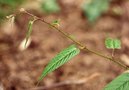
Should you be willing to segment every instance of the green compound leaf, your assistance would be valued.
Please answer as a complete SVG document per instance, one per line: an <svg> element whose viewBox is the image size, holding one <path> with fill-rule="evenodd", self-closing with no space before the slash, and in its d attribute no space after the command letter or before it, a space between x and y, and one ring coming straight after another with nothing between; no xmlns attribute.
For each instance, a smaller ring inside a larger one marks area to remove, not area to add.
<svg viewBox="0 0 129 90"><path fill-rule="evenodd" d="M117 39L107 38L106 37L105 44L106 48L111 49L120 49L121 47L121 41Z"/></svg>
<svg viewBox="0 0 129 90"><path fill-rule="evenodd" d="M107 11L107 8L108 10L110 0L86 0L86 1L83 6L84 7L82 7L85 14L89 21L92 22L96 20L103 12Z"/></svg>
<svg viewBox="0 0 129 90"><path fill-rule="evenodd" d="M107 85L103 90L129 90L129 73L125 73L119 76Z"/></svg>
<svg viewBox="0 0 129 90"><path fill-rule="evenodd" d="M57 2L57 0L44 0L41 6L41 10L42 8L43 12L48 13L54 13L60 11L60 8Z"/></svg>
<svg viewBox="0 0 129 90"><path fill-rule="evenodd" d="M32 32L32 27L35 20L30 20L28 24L28 30L26 34L26 38L25 47L27 43L30 36Z"/></svg>
<svg viewBox="0 0 129 90"><path fill-rule="evenodd" d="M40 81L49 73L53 71L61 66L67 62L76 55L79 54L80 50L74 45L72 45L67 48L63 50L53 58L45 68L40 78L39 79Z"/></svg>

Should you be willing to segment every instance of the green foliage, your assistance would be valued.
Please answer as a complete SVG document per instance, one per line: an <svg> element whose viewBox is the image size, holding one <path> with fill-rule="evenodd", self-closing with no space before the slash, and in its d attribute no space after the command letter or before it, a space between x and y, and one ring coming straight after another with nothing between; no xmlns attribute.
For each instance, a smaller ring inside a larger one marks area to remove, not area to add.
<svg viewBox="0 0 129 90"><path fill-rule="evenodd" d="M49 73L53 71L59 67L67 62L76 55L79 54L80 50L74 45L72 45L67 48L63 50L53 58L50 62L46 67L43 72L40 78L38 79L41 80Z"/></svg>
<svg viewBox="0 0 129 90"><path fill-rule="evenodd" d="M105 44L106 48L111 49L120 49L121 47L121 41L117 39L107 38L106 37Z"/></svg>
<svg viewBox="0 0 129 90"><path fill-rule="evenodd" d="M110 0L88 0L88 1L86 0L86 2L84 3L84 5L83 5L83 10L89 21L93 22L94 20L96 20L102 13L105 12L108 8L109 7L109 2ZM89 2L88 2L89 1Z"/></svg>
<svg viewBox="0 0 129 90"><path fill-rule="evenodd" d="M57 2L57 0L44 0L41 6L42 11L46 13L54 13L60 11L60 8Z"/></svg>
<svg viewBox="0 0 129 90"><path fill-rule="evenodd" d="M17 9L18 6L22 4L25 0L0 0L0 21L8 15Z"/></svg>
<svg viewBox="0 0 129 90"><path fill-rule="evenodd" d="M20 4L25 0L0 0L0 4L3 4L0 6L5 5L14 7L18 5L16 4Z"/></svg>
<svg viewBox="0 0 129 90"><path fill-rule="evenodd" d="M32 32L32 27L35 20L30 20L28 24L28 30L26 34L26 38L25 47L27 43L30 36Z"/></svg>
<svg viewBox="0 0 129 90"><path fill-rule="evenodd" d="M129 90L129 73L125 73L119 76L110 83L103 89L106 90Z"/></svg>

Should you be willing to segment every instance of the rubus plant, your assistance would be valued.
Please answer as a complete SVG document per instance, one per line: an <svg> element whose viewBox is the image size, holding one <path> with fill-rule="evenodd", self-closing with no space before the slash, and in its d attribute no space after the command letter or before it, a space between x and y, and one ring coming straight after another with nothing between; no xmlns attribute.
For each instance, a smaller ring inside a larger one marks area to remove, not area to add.
<svg viewBox="0 0 129 90"><path fill-rule="evenodd" d="M67 38L71 40L74 44L75 45L71 45L67 48L63 50L54 57L45 68L40 77L39 78L37 85L38 85L43 78L48 74L55 70L67 62L72 58L78 54L79 54L81 50L91 53L106 59L107 60L111 61L115 64L126 70L129 70L129 67L124 64L118 60L114 57L114 51L116 49L120 49L121 47L121 43L119 39L114 39L109 37L105 39L105 44L106 48L111 49L113 50L111 56L104 55L103 53L98 53L98 52L88 48L88 47L79 41L73 38L72 35L58 28L59 22L60 21L56 20L51 23L50 23L39 17L34 15L35 14L30 13L23 8L22 7L19 11L7 17L9 18L13 18L17 15L21 13L24 13L32 17L33 19L34 20L30 20L28 24L28 30L26 34L26 40L25 47L26 45L26 44L32 32L32 27L35 21L40 21L46 24L51 27L55 30L57 31ZM105 86L103 90L129 90L129 72L127 72L119 76L106 86Z"/></svg>

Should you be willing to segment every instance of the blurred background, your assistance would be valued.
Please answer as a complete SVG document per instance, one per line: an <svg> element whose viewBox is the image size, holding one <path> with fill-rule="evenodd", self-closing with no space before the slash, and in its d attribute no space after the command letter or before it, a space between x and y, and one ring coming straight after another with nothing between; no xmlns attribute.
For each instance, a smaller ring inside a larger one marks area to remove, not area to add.
<svg viewBox="0 0 129 90"><path fill-rule="evenodd" d="M67 63L45 77L39 85L39 86L35 87L36 83L44 68L53 57L59 52L73 43L69 40L61 35L59 32L55 31L51 28L45 24L39 21L35 22L33 26L33 31L29 40L29 44L28 44L27 48L24 48L24 42L29 20L33 18L25 14L20 14L15 17L14 23L12 23L5 17L16 12L21 8L25 8L29 12L44 19L48 22L52 23L55 19L60 21L59 28L73 35L73 37L85 44L89 48L101 52L106 55L110 57L112 51L105 48L104 41L107 35L111 37L120 39L122 43L122 49L115 51L115 56L121 59L121 61L127 65L129 65L129 4L129 0L0 0L0 90L102 90L104 86L117 76L125 71L118 66L109 61L90 53L81 51L81 53Z"/></svg>

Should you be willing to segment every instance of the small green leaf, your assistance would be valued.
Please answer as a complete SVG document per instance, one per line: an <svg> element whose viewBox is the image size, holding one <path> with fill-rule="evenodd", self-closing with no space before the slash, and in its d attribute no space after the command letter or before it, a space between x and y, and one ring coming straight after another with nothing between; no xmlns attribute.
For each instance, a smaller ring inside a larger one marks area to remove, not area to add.
<svg viewBox="0 0 129 90"><path fill-rule="evenodd" d="M116 39L108 38L106 38L105 43L106 48L111 49L120 49L121 48L121 44L120 40Z"/></svg>
<svg viewBox="0 0 129 90"><path fill-rule="evenodd" d="M54 13L60 11L60 8L57 2L57 0L44 0L41 6L41 7L43 11L43 12L48 13Z"/></svg>
<svg viewBox="0 0 129 90"><path fill-rule="evenodd" d="M106 38L105 42L106 48L110 49L114 49L113 43L113 39L109 38Z"/></svg>
<svg viewBox="0 0 129 90"><path fill-rule="evenodd" d="M71 46L63 50L53 58L45 68L40 78L38 79L41 80L49 73L53 71L61 66L67 62L76 55L79 54L80 50L74 45L71 45Z"/></svg>
<svg viewBox="0 0 129 90"><path fill-rule="evenodd" d="M120 49L121 47L121 41L117 39L114 39L114 48L116 49Z"/></svg>
<svg viewBox="0 0 129 90"><path fill-rule="evenodd" d="M26 38L25 47L27 43L30 36L32 32L32 27L35 20L30 20L28 24L28 30L26 34Z"/></svg>
<svg viewBox="0 0 129 90"><path fill-rule="evenodd" d="M93 22L94 21L104 12L108 10L106 9L108 9L110 0L84 0L86 1L83 6L83 8L82 6L83 10L89 21Z"/></svg>
<svg viewBox="0 0 129 90"><path fill-rule="evenodd" d="M129 73L125 73L119 76L107 85L103 90L129 90Z"/></svg>
<svg viewBox="0 0 129 90"><path fill-rule="evenodd" d="M59 27L60 23L60 20L54 20L52 23L52 25Z"/></svg>

